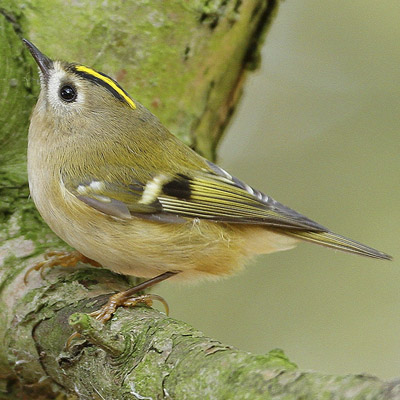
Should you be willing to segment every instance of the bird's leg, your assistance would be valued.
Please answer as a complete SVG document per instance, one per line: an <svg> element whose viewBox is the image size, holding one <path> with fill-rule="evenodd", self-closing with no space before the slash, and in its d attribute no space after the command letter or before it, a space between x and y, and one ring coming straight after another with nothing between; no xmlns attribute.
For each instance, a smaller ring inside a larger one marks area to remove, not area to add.
<svg viewBox="0 0 400 400"><path fill-rule="evenodd" d="M103 323L107 322L115 312L118 307L123 306L127 307L129 306L133 307L140 303L143 303L150 307L152 306L154 300L160 301L164 305L167 316L169 312L169 308L167 302L160 296L152 294L137 295L137 293L169 278L179 273L175 271L168 271L166 272L139 284L125 291L120 292L113 295L109 298L107 303L98 310L88 314ZM74 332L68 339L65 346L69 350L73 340L80 337L80 333Z"/></svg>
<svg viewBox="0 0 400 400"><path fill-rule="evenodd" d="M137 293L177 274L179 272L169 271L164 273L137 285L127 290L115 294L110 297L107 303L98 310L90 314L91 316L104 323L110 319L118 307L123 306L127 307L130 306L134 306L141 303L151 306L154 300L160 301L164 305L167 315L168 315L169 310L167 302L160 296L152 294L137 295Z"/></svg>
<svg viewBox="0 0 400 400"><path fill-rule="evenodd" d="M75 250L70 252L66 251L52 251L46 252L44 256L45 260L37 263L27 270L24 276L24 281L26 285L28 277L33 270L40 271L40 274L43 280L44 278L44 272L46 268L52 268L56 266L69 267L75 267L79 261L97 267L102 267L99 263L93 260L88 258L79 252Z"/></svg>

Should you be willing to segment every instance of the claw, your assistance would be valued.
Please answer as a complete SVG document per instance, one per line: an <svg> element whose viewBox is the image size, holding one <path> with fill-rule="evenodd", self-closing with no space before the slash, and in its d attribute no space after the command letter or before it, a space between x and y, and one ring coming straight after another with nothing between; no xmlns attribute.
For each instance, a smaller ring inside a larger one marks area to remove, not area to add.
<svg viewBox="0 0 400 400"><path fill-rule="evenodd" d="M160 296L152 294L147 294L138 296L134 296L126 297L124 292L120 292L110 297L107 303L102 307L98 310L88 314L103 323L108 322L119 306L128 307L133 307L138 304L143 303L150 307L153 305L153 301L160 301L164 305L167 316L169 312L169 307L166 301Z"/></svg>
<svg viewBox="0 0 400 400"><path fill-rule="evenodd" d="M52 268L56 266L69 267L75 267L78 262L88 263L96 267L101 267L101 265L95 261L88 258L77 251L67 252L69 251L50 251L45 253L44 258L45 260L37 263L31 267L27 270L24 276L24 283L27 285L28 277L33 270L39 271L41 278L43 279L45 278L44 273L47 268Z"/></svg>
<svg viewBox="0 0 400 400"><path fill-rule="evenodd" d="M81 337L81 334L77 332L76 332L71 335L70 335L65 344L65 349L68 350L70 349L71 345L73 340L78 338Z"/></svg>
<svg viewBox="0 0 400 400"><path fill-rule="evenodd" d="M168 304L165 299L158 295L152 294L147 294L134 297L125 297L123 296L125 292L120 292L110 297L107 303L99 309L89 314L92 318L93 317L104 324L110 319L117 309L117 308L121 306L126 307L133 307L140 303L143 303L150 307L152 306L154 301L160 301L164 305L167 316L169 313L169 308ZM75 331L67 340L65 347L67 351L70 347L74 339L81 337L81 334Z"/></svg>
<svg viewBox="0 0 400 400"><path fill-rule="evenodd" d="M167 315L169 314L169 307L165 299L158 295L153 294L135 295L137 293L177 274L179 272L172 271L168 271L125 291L120 292L113 295L109 298L107 303L99 309L89 314L90 316L95 318L104 324L110 319L119 306L129 307L133 307L140 303L143 303L150 307L153 305L153 301L158 301L163 304ZM70 348L72 341L76 338L82 336L78 333L75 333L69 337L66 343L66 349Z"/></svg>

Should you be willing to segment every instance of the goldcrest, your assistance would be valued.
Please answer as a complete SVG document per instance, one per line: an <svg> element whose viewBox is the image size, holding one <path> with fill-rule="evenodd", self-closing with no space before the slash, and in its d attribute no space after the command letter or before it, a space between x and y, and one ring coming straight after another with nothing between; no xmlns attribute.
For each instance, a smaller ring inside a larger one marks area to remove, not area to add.
<svg viewBox="0 0 400 400"><path fill-rule="evenodd" d="M211 278L229 275L239 270L247 259L255 255L291 249L300 241L307 241L347 252L380 259L391 259L389 255L335 233L280 203L236 178L218 166L200 156L170 133L151 112L131 97L114 79L85 65L51 60L28 41L24 41L39 66L41 92L31 118L28 147L28 171L31 196L42 217L56 234L86 257L118 273L148 278L160 276L185 279L196 278Z"/></svg>

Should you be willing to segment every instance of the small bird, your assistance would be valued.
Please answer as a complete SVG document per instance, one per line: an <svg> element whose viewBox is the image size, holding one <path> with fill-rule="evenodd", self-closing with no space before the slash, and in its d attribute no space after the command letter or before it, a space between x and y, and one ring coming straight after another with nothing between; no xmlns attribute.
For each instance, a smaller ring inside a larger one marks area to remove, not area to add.
<svg viewBox="0 0 400 400"><path fill-rule="evenodd" d="M172 135L151 112L134 99L111 77L81 64L52 60L43 54L30 42L23 39L39 68L41 92L31 117L28 141L28 171L30 192L33 200L42 217L54 232L77 251L70 253L49 253L51 259L33 268L56 265L74 265L80 260L103 266L117 273L147 278L147 282L113 296L102 310L94 314L99 320L106 321L119 305L132 305L139 301L151 303L155 296L135 297L136 292L168 278L178 279L213 278L230 275L241 269L245 261L255 255L291 249L300 241L307 241L347 252L379 259L392 259L389 255L335 233L253 188L199 155Z"/></svg>

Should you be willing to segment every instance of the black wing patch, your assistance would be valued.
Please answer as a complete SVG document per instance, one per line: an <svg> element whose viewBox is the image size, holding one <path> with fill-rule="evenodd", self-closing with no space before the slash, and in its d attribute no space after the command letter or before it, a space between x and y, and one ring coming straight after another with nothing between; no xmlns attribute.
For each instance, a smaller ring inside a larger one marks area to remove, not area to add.
<svg viewBox="0 0 400 400"><path fill-rule="evenodd" d="M185 174L170 175L160 174L143 183L132 179L131 183L101 181L96 179L86 179L76 183L63 181L67 189L83 202L103 213L119 218L127 219L133 215L162 222L181 222L191 218L205 219L222 222L264 225L280 229L285 229L320 232L328 230L324 227L247 185L210 162L211 171L197 171L195 178Z"/></svg>

